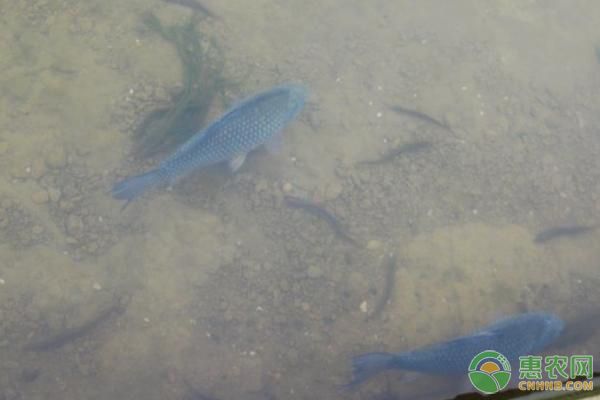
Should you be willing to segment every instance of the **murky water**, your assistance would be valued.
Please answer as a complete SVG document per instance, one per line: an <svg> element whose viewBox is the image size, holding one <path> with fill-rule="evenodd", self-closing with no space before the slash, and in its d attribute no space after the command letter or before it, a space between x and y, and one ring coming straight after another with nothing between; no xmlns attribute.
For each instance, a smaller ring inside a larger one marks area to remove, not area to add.
<svg viewBox="0 0 600 400"><path fill-rule="evenodd" d="M240 83L231 98L242 98L282 82L301 82L311 89L311 99L299 119L286 128L281 153L256 152L234 176L221 167L199 172L167 190L152 192L123 211L108 191L118 179L147 169L157 161L132 158L132 132L145 114L168 100L183 78L176 52L168 43L142 29L141 16L150 10L167 24L187 19L190 9L162 1L0 0L0 335L0 399L330 399L413 398L440 387L439 399L448 394L435 379L405 380L401 371L386 372L349 392L339 388L350 380L352 355L372 351L404 351L471 332L502 316L527 311L550 311L564 318L577 331L559 351L565 354L598 354L600 343L596 305L600 297L600 229L536 244L537 233L553 226L600 224L600 64L594 48L600 44L600 3L591 1L403 1L313 0L203 1L219 18L203 20L198 28L216 38L225 54L227 74ZM285 204L284 195L314 199L336 216L358 245L338 237L324 219ZM417 140L432 143L426 150L399 155L384 163L360 164ZM421 112L442 124L390 110L391 105ZM399 264L393 276L386 269L385 257L393 251ZM370 318L384 293L390 299ZM209 119L224 111L217 103Z"/></svg>

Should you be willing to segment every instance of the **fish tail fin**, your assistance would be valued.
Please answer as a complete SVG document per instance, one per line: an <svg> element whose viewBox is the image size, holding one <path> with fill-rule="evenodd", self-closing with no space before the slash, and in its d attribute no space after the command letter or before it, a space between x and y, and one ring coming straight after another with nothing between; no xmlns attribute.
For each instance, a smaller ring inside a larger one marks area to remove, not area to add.
<svg viewBox="0 0 600 400"><path fill-rule="evenodd" d="M111 192L113 197L120 200L127 200L126 205L149 189L163 182L164 178L159 169L155 169L146 173L128 178L114 185Z"/></svg>
<svg viewBox="0 0 600 400"><path fill-rule="evenodd" d="M353 377L352 381L345 386L348 388L352 388L360 384L371 377L383 371L395 368L396 360L396 355L390 353L376 352L374 353L369 353L363 354L353 357L352 361Z"/></svg>

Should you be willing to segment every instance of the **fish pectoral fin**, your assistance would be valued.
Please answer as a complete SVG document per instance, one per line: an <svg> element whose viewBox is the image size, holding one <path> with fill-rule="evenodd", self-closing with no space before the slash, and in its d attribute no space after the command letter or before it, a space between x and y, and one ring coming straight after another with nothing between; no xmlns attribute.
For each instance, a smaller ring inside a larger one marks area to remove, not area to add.
<svg viewBox="0 0 600 400"><path fill-rule="evenodd" d="M280 153L283 146L283 141L282 136L281 134L277 134L272 137L265 143L265 147L269 153L274 154L278 154Z"/></svg>
<svg viewBox="0 0 600 400"><path fill-rule="evenodd" d="M499 333L488 330L482 330L484 331L480 331L475 334L474 334L470 337L488 337L495 336Z"/></svg>
<svg viewBox="0 0 600 400"><path fill-rule="evenodd" d="M243 164L246 158L246 152L235 157L228 162L229 168L232 173L236 172Z"/></svg>
<svg viewBox="0 0 600 400"><path fill-rule="evenodd" d="M400 379L399 378L400 382L404 384L414 382L426 375L422 373L418 372L409 371L407 372L403 372Z"/></svg>

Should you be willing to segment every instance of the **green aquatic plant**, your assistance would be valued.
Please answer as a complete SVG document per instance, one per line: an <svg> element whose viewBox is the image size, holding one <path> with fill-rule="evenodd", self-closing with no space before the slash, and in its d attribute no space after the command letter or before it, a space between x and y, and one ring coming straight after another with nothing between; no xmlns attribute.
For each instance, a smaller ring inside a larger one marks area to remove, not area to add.
<svg viewBox="0 0 600 400"><path fill-rule="evenodd" d="M214 39L208 37L196 29L201 18L197 15L193 15L186 23L164 26L154 14L149 13L144 16L143 22L147 28L175 46L182 68L183 88L173 96L172 105L154 110L147 114L138 127L134 135L135 143L135 153L142 157L148 157L163 151L170 150L186 140L195 133L203 124L210 108L217 97L224 101L226 91L235 85L224 76L224 57L219 47Z"/></svg>

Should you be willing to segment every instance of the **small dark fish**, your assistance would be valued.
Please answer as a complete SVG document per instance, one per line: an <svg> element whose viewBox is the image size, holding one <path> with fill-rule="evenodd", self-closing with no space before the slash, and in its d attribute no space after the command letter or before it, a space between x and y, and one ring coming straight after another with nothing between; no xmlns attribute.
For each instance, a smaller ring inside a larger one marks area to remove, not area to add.
<svg viewBox="0 0 600 400"><path fill-rule="evenodd" d="M101 311L94 317L81 325L67 329L62 332L48 338L29 344L24 347L24 350L28 351L41 352L55 350L88 334L94 330L101 324L108 319L114 314L121 314L124 310L124 306L121 304L115 304Z"/></svg>
<svg viewBox="0 0 600 400"><path fill-rule="evenodd" d="M424 113L414 110L409 109L399 106L390 106L389 109L399 114L404 114L427 122L447 130L452 130L447 124L443 123L436 119Z"/></svg>
<svg viewBox="0 0 600 400"><path fill-rule="evenodd" d="M322 219L325 220L339 237L357 246L356 240L350 236L342 226L338 219L331 213L317 204L311 201L293 196L287 195L283 197L286 204L291 207L301 209Z"/></svg>
<svg viewBox="0 0 600 400"><path fill-rule="evenodd" d="M178 5L184 7L186 7L192 10L201 12L210 17L216 19L220 18L209 9L205 6L196 0L162 0L165 2Z"/></svg>
<svg viewBox="0 0 600 400"><path fill-rule="evenodd" d="M535 236L534 242L541 243L549 241L560 237L567 236L577 236L591 231L597 229L597 225L574 225L570 226L560 226L547 229L542 231Z"/></svg>
<svg viewBox="0 0 600 400"><path fill-rule="evenodd" d="M396 148L389 151L379 158L376 159L360 161L358 164L382 164L390 161L396 158L401 155L405 155L411 153L422 151L432 147L432 143L425 141L418 141L416 142L404 144Z"/></svg>
<svg viewBox="0 0 600 400"><path fill-rule="evenodd" d="M31 383L35 381L40 376L41 372L42 371L38 368L26 368L21 371L20 378L19 380L25 383Z"/></svg>
<svg viewBox="0 0 600 400"><path fill-rule="evenodd" d="M381 294L371 313L368 315L367 320L371 320L378 317L384 309L390 300L393 294L393 289L395 285L395 277L397 269L397 261L395 253L389 253L383 260L382 268L384 268L385 277L383 289Z"/></svg>
<svg viewBox="0 0 600 400"><path fill-rule="evenodd" d="M428 375L451 376L463 376L474 356L483 351L493 349L504 355L510 363L518 361L520 356L539 353L556 341L562 333L564 328L564 323L558 316L548 313L538 312L520 314L503 319L470 334L447 341L427 346L419 349L398 353L371 353L363 354L353 357L353 379L347 387L352 387L383 371L396 369L415 372Z"/></svg>

